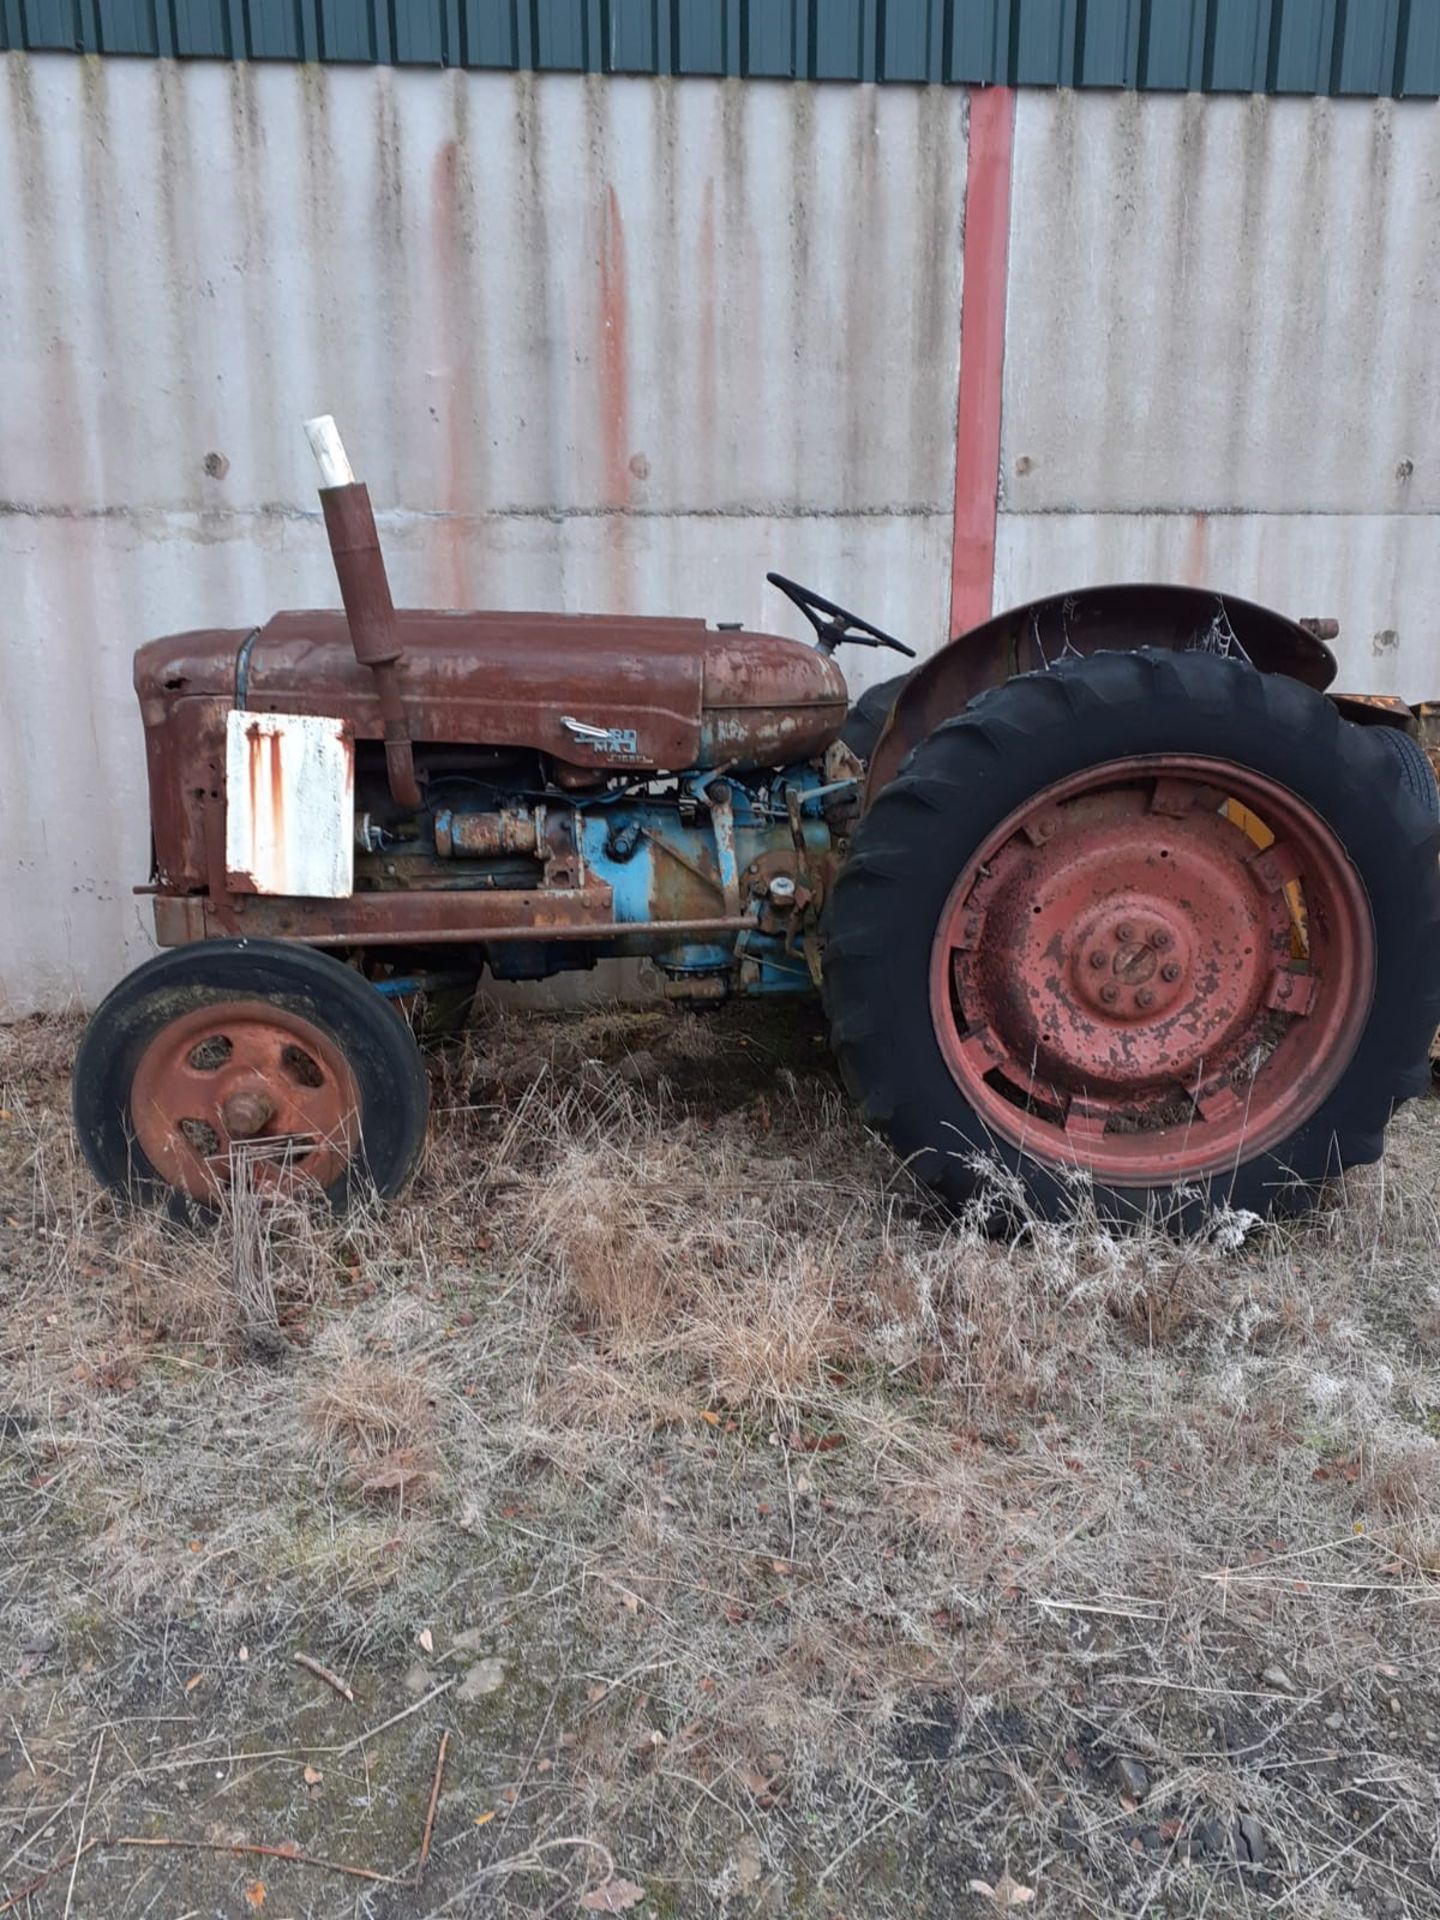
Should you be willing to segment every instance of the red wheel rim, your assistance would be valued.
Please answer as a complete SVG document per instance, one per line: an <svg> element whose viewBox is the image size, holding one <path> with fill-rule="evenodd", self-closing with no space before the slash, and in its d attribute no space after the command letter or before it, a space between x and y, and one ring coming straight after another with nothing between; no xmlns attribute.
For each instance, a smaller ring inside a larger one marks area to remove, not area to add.
<svg viewBox="0 0 1440 1920"><path fill-rule="evenodd" d="M145 1048L132 1080L130 1106L135 1138L157 1173L175 1188L201 1200L214 1200L242 1168L255 1190L277 1194L306 1186L329 1187L348 1164L359 1138L359 1099L354 1077L342 1053L326 1033L306 1019L270 1002L227 1002L199 1008L168 1023Z"/></svg>
<svg viewBox="0 0 1440 1920"><path fill-rule="evenodd" d="M1217 1173L1278 1144L1315 1112L1343 1073L1367 1019L1374 987L1374 928L1361 879L1329 827L1290 789L1248 769L1196 756L1150 756L1107 762L1037 793L991 834L960 876L941 913L932 954L930 992L935 1031L949 1070L989 1130L1044 1162L1087 1170L1116 1185L1166 1185Z"/></svg>

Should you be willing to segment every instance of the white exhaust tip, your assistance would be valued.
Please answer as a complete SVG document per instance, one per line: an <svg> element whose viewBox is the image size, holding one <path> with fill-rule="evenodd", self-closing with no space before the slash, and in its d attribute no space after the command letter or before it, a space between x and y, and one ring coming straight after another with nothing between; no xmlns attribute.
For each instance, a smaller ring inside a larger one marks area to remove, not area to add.
<svg viewBox="0 0 1440 1920"><path fill-rule="evenodd" d="M331 415L323 415L305 421L304 429L320 471L322 486L327 489L353 484L355 478L334 419Z"/></svg>

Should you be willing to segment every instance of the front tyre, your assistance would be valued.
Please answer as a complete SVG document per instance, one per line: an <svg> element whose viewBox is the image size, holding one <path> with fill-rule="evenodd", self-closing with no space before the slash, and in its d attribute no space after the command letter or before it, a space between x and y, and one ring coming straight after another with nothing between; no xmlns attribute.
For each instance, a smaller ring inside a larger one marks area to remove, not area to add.
<svg viewBox="0 0 1440 1920"><path fill-rule="evenodd" d="M95 1012L83 1037L73 1072L73 1109L80 1145L98 1180L137 1198L165 1200L177 1215L217 1208L241 1173L251 1189L275 1195L320 1190L339 1209L359 1184L388 1197L404 1187L420 1154L426 1126L429 1084L413 1034L398 1014L360 975L322 952L265 939L200 942L161 954L124 978Z"/></svg>
<svg viewBox="0 0 1440 1920"><path fill-rule="evenodd" d="M828 911L824 986L835 1046L848 1086L919 1174L958 1202L986 1191L988 1162L1009 1169L1040 1217L1062 1217L1083 1174L1105 1214L1195 1216L1205 1201L1264 1211L1306 1205L1328 1175L1377 1158L1392 1107L1428 1084L1427 1049L1440 1016L1440 833L1374 730L1348 724L1312 689L1209 654L1146 651L1078 658L990 691L918 747L861 821Z"/></svg>

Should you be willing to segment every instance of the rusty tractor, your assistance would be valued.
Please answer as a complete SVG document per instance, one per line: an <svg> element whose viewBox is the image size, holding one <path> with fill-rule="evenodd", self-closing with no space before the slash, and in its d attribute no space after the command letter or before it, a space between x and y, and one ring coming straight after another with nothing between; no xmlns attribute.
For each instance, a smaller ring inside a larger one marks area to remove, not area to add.
<svg viewBox="0 0 1440 1920"><path fill-rule="evenodd" d="M850 644L911 655L913 649L806 587L768 575L814 627L815 644L688 619L394 610L370 504L328 419L308 423L344 611L282 612L259 627L185 633L141 646L134 667L148 757L157 956L121 981L92 1017L74 1071L78 1137L100 1180L186 1211L214 1209L239 1177L265 1192L313 1186L342 1204L357 1182L393 1195L415 1168L427 1122L427 1075L406 1008L412 996L593 966L601 956L648 957L678 1000L820 990L846 1086L918 1176L960 1203L999 1185L1041 1217L1063 1216L1082 1185L1108 1215L1303 1208L1334 1173L1377 1158L1392 1109L1427 1085L1429 1045L1440 1018L1440 810L1426 747L1440 713L1333 695L1332 623L1296 621L1224 594L1156 584L1077 590L994 617L851 706L837 652Z"/></svg>

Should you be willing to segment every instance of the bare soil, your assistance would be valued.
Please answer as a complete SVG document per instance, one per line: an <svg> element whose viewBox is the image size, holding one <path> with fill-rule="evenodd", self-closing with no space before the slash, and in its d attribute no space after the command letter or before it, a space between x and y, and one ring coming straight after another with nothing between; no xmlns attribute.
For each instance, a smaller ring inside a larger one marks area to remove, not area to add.
<svg viewBox="0 0 1440 1920"><path fill-rule="evenodd" d="M651 1010L491 1015L434 1061L436 1120L423 1173L406 1202L346 1222L239 1201L203 1235L115 1209L76 1163L66 1108L73 1025L41 1021L0 1032L0 1911L29 1916L635 1915L856 1920L941 1916L1415 1916L1440 1914L1440 1104L1416 1104L1393 1127L1388 1157L1297 1228L1221 1219L1203 1240L1109 1233L1084 1210L1065 1232L1031 1225L1003 1244L935 1208L857 1122L837 1086L816 1015L804 1008L699 1018ZM301 1652L333 1672L352 1699L294 1660ZM427 1858L421 1847L447 1733Z"/></svg>

